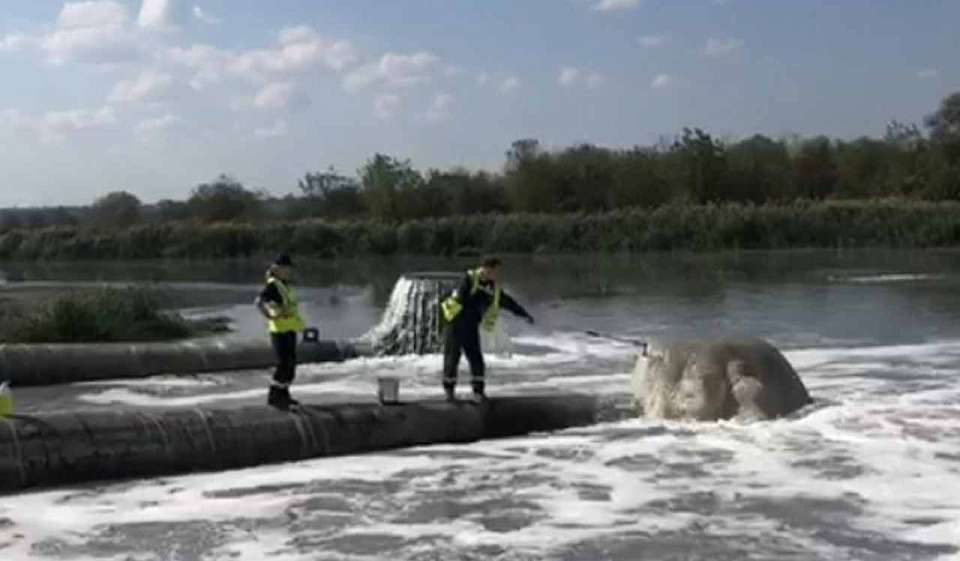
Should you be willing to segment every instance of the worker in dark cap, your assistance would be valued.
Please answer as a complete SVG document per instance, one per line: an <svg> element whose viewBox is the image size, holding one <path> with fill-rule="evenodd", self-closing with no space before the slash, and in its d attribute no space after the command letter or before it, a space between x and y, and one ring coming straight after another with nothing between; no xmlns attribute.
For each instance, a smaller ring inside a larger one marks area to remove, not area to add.
<svg viewBox="0 0 960 561"><path fill-rule="evenodd" d="M446 325L442 383L447 401L454 401L458 369L462 354L466 355L472 374L473 401L481 404L485 399L485 365L480 342L480 329L491 333L495 331L501 307L533 324L535 320L526 310L501 288L498 276L502 261L494 256L484 259L480 267L469 271L465 274L458 289L441 303L441 309Z"/></svg>
<svg viewBox="0 0 960 561"><path fill-rule="evenodd" d="M284 254L278 257L270 266L266 275L266 284L256 300L256 305L261 313L268 321L270 336L277 360L277 364L268 395L268 405L285 410L300 404L292 398L289 389L294 379L297 362L297 335L305 329L305 324L300 314L296 293L291 285L291 275L293 263L289 255Z"/></svg>

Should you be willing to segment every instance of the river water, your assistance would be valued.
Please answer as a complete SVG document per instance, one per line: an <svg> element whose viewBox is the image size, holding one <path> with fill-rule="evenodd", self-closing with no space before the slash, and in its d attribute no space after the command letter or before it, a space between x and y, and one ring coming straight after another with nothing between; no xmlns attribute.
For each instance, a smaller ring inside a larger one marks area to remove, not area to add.
<svg viewBox="0 0 960 561"><path fill-rule="evenodd" d="M626 394L635 349L628 344L586 336L586 329L641 339L737 334L765 337L783 350L818 402L788 419L751 424L666 422L632 419L544 435L456 446L445 445L215 473L66 488L0 497L0 559L273 560L356 559L559 559L588 561L610 559L959 559L960 547L960 251L791 252L623 257L543 257L507 259L506 287L538 317L536 327L506 320L510 341L490 356L490 395L574 390L616 397ZM235 321L234 337L263 337L263 327L250 305L262 272L255 263L0 266L0 291L102 281L153 281L193 295L190 314L227 314ZM26 412L75 407L169 407L262 401L268 372L256 371L95 383L18 391L18 406ZM413 259L309 264L299 274L307 314L328 338L360 335L379 318L396 277L405 270L463 270L465 262ZM294 392L302 401L372 400L377 375L400 376L402 398L438 398L440 356L410 356L301 367Z"/></svg>

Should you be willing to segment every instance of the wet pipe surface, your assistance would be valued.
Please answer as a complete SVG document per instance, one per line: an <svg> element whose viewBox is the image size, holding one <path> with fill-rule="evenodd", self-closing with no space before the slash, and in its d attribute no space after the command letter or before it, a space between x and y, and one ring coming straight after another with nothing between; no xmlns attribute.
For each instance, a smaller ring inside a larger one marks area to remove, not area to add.
<svg viewBox="0 0 960 561"><path fill-rule="evenodd" d="M303 405L295 412L284 412L264 406L215 409L127 410L65 412L0 419L0 493L58 485L248 467L258 465L442 443L465 443L487 438L502 438L596 423L598 412L596 399L588 395L564 394L560 395L493 398L484 403L428 401L386 405L369 404Z"/></svg>
<svg viewBox="0 0 960 561"><path fill-rule="evenodd" d="M37 386L110 379L141 378L174 372L181 374L263 368L271 367L277 362L269 341L198 340L166 343L131 343L0 345L0 381L11 381L14 387ZM300 363L338 362L369 353L361 344L351 341L320 341L299 344Z"/></svg>

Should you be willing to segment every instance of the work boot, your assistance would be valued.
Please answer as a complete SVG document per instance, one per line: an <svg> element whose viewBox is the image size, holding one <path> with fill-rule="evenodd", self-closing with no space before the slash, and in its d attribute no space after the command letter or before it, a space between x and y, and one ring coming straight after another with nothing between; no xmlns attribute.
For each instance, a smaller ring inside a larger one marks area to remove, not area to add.
<svg viewBox="0 0 960 561"><path fill-rule="evenodd" d="M289 388L283 388L282 392L283 392L284 397L288 404L288 407L298 407L300 404L300 402L292 398L290 394Z"/></svg>
<svg viewBox="0 0 960 561"><path fill-rule="evenodd" d="M290 405L290 398L289 393L282 388L275 386L270 386L269 388L267 404L272 407L282 410L287 410Z"/></svg>
<svg viewBox="0 0 960 561"><path fill-rule="evenodd" d="M486 401L485 388L485 384L483 378L473 380L472 385L472 389L473 393L471 401L478 404Z"/></svg>

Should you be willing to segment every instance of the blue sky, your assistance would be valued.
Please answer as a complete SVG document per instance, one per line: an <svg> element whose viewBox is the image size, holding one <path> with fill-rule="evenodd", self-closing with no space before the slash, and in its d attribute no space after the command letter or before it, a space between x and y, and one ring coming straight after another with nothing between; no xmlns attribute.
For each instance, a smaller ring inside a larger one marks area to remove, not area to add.
<svg viewBox="0 0 960 561"><path fill-rule="evenodd" d="M375 151L413 160L414 166L498 169L512 140L532 137L553 148L581 142L618 146L652 143L687 126L698 126L729 140L759 132L773 136L823 134L842 138L881 134L890 119L919 123L947 93L960 90L960 0L118 0L114 1L4 0L0 18L0 171L0 206L83 204L111 190L126 189L147 201L187 196L193 186L224 172L278 195L294 191L302 173L331 166L352 174Z"/></svg>

